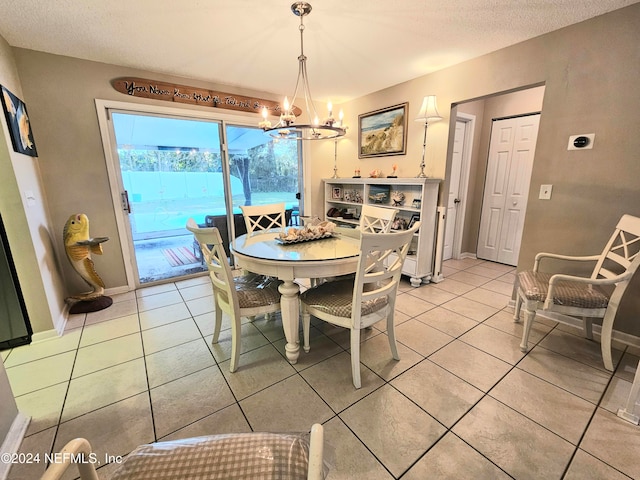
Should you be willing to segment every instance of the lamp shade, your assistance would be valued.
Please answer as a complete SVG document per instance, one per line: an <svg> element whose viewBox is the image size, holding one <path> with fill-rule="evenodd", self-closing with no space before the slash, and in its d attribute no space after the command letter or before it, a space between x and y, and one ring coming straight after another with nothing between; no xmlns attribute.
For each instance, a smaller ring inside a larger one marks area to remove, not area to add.
<svg viewBox="0 0 640 480"><path fill-rule="evenodd" d="M420 110L417 117L414 119L417 121L425 121L426 123L430 123L442 120L443 117L440 115L437 109L437 103L435 95L429 95L424 97Z"/></svg>

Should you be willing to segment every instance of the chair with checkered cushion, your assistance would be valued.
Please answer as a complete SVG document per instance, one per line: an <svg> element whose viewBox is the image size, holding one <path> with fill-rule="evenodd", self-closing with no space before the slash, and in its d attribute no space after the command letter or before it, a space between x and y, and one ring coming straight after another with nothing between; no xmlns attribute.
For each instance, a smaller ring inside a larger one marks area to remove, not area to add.
<svg viewBox="0 0 640 480"><path fill-rule="evenodd" d="M199 479L204 480L252 480L256 479L318 480L325 478L323 463L323 426L315 423L309 433L264 433L260 432L212 435L142 445L133 450L113 472L109 480ZM92 459L96 458L87 439L77 438L66 444L59 457L62 461L51 464L40 480L60 480L69 466L77 464L81 480L99 480Z"/></svg>
<svg viewBox="0 0 640 480"><path fill-rule="evenodd" d="M372 233L362 232L360 238L361 252L355 278L346 278L321 284L307 290L300 295L303 315L304 349L307 353L310 349L309 342L310 319L311 315L326 322L350 329L350 339L352 375L355 388L361 388L360 363L360 330L386 319L388 338L393 358L399 360L395 339L394 320L395 302L403 265L412 239L421 222L416 222L412 229L390 233Z"/></svg>
<svg viewBox="0 0 640 480"><path fill-rule="evenodd" d="M187 223L186 228L193 233L199 244L209 271L214 293L215 309L215 323L213 343L217 343L219 337L222 321L222 312L226 313L231 317L232 337L232 349L230 367L230 371L234 372L238 365L240 350L240 341L241 317L248 317L280 311L280 293L278 289L280 282L276 279L248 272L241 276L233 276L219 231L216 227L201 228L191 217Z"/></svg>
<svg viewBox="0 0 640 480"><path fill-rule="evenodd" d="M586 338L592 339L592 318L602 318L601 337L601 348L604 365L607 370L613 371L611 344L613 325L617 310L623 295L632 277L640 264L640 218L629 215L623 215L618 223L614 232L601 254L589 256L570 256L541 252L536 255L533 270L520 272L517 277L517 295L514 321L519 322L521 307L525 308L523 337L520 347L523 352L527 351L529 334L536 315L536 309L572 317L581 317ZM552 259L564 261L595 262L595 267L589 277L555 273L544 273L539 270L542 259Z"/></svg>

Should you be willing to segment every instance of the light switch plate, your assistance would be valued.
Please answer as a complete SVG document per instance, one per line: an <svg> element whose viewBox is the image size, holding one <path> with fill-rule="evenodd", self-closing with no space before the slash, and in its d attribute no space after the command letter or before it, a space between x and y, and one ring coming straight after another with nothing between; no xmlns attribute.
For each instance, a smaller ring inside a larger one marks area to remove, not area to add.
<svg viewBox="0 0 640 480"><path fill-rule="evenodd" d="M552 187L552 185L548 185L544 184L540 187L539 199L547 200L551 199Z"/></svg>

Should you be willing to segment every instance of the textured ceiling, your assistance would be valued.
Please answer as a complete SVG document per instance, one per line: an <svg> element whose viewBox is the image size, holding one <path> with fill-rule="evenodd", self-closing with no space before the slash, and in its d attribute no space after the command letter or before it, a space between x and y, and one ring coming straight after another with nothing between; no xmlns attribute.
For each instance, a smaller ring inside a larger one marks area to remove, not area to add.
<svg viewBox="0 0 640 480"><path fill-rule="evenodd" d="M291 95L297 74L299 49L299 18L290 12L291 0L0 0L0 34L13 46L247 88ZM305 19L305 46L311 89L314 99L337 103L364 95L634 3L639 0L311 0L313 11Z"/></svg>

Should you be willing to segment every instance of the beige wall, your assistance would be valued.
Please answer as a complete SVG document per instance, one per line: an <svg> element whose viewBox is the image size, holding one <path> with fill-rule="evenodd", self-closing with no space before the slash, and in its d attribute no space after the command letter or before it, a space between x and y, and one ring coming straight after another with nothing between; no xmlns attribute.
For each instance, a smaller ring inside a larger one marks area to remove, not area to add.
<svg viewBox="0 0 640 480"><path fill-rule="evenodd" d="M640 216L640 139L638 135L640 95L637 82L640 77L640 3L595 18L355 100L337 107L344 109L346 123L352 126L348 139L339 143L339 173L347 177L358 167L363 173L377 167L388 173L392 162L400 165L399 175L417 175L422 149L422 125L412 121L424 95L437 94L440 112L446 120L429 126L427 145L427 173L440 178L445 174L451 105L495 94L538 85L545 85L542 113L518 269L530 268L536 253L543 250L575 254L589 254L600 251L623 213ZM357 156L357 122L359 114L409 101L408 142L407 155L359 160ZM640 323L636 321L640 310L640 296L636 294L640 279L635 280L624 299L615 328L640 336ZM314 179L331 176L333 155L332 144L314 147ZM594 149L585 151L567 151L568 136L583 133L596 133ZM540 184L553 184L553 197L549 202L536 199ZM315 185L314 207L321 210L320 187Z"/></svg>
<svg viewBox="0 0 640 480"><path fill-rule="evenodd" d="M338 141L338 174L350 177L357 166L365 174L377 167L388 173L395 162L399 165L399 176L416 176L421 158L423 125L413 121L424 94L436 94L444 120L429 127L426 162L428 175L441 178L445 175L451 105L529 86L545 85L541 122L519 267L529 267L537 250L555 250L579 254L599 250L622 212L640 215L640 163L637 159L640 143L637 135L638 117L639 91L636 84L640 74L639 49L640 3L578 24L340 105L350 128L348 135ZM19 49L13 49L41 157L39 161L50 207L54 237L61 252L60 233L68 215L82 208L92 221L92 234L118 238L93 99L128 100L112 89L108 81L117 76L135 75L212 88L217 86L124 68ZM358 114L409 101L407 155L361 160L357 156L357 134ZM322 191L319 179L333 175L334 142L317 142L310 147L309 184L313 214L322 214ZM124 258L115 240L107 244L104 258L94 258L98 270L109 287L125 285ZM581 152L566 152L568 135L595 132L595 149ZM640 336L640 325L631 325L632 313L640 312L639 300L627 307L617 327ZM71 293L84 285L63 261L65 290ZM540 183L554 184L552 201L536 200ZM160 104L152 100L137 100L142 103ZM216 87L226 92L231 87Z"/></svg>
<svg viewBox="0 0 640 480"><path fill-rule="evenodd" d="M46 194L40 175L40 159L14 152L12 146L4 115L2 117L0 135L0 167L3 173L3 178L0 188L0 213L3 218L29 316L34 332L48 331L63 323L64 298L56 250L53 245ZM26 102L28 111L31 116L31 105L25 100L12 50L4 39L0 36L0 83ZM27 203L25 192L31 192L34 198L32 203ZM35 136L36 146L38 145L38 132Z"/></svg>
<svg viewBox="0 0 640 480"><path fill-rule="evenodd" d="M108 289L126 286L125 260L120 244L102 141L99 131L95 99L109 100L174 108L180 110L196 110L211 113L210 107L193 107L182 104L131 97L118 92L110 85L111 79L129 76L147 78L261 98L275 98L269 94L238 89L106 64L53 55L24 49L14 49L16 59L36 136L44 183L47 187L48 198L58 251L63 252L62 230L69 216L75 213L86 213L90 221L91 236L107 236L111 240L103 245L104 255L92 255L96 268ZM87 287L65 258L61 266L64 277L66 295L85 291ZM251 124L257 123L259 115L238 113L250 119Z"/></svg>
<svg viewBox="0 0 640 480"><path fill-rule="evenodd" d="M0 132L0 169L3 173L0 185L0 210L10 242L14 245L19 245L20 238L28 234L28 228L21 203L16 179L13 173L11 142L6 129L6 122L2 114L2 128ZM16 403L2 362L0 362L0 421L0 445L4 441L18 413ZM10 48L4 39L0 36L0 83L17 95L21 96L20 87L16 68L12 60L12 54ZM24 251L20 249L14 253L14 260L18 268L22 268L22 271L32 270L34 260L30 257L34 256L29 245L25 245ZM20 278L25 278L23 273Z"/></svg>

